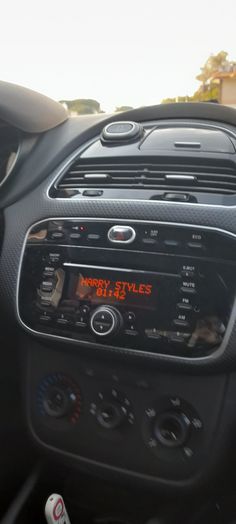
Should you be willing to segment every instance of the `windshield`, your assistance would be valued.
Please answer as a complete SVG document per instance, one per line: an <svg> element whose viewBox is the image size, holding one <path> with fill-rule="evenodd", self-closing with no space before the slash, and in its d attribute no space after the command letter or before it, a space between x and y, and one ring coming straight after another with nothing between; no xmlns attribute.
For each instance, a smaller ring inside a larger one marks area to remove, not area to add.
<svg viewBox="0 0 236 524"><path fill-rule="evenodd" d="M236 107L236 39L235 34L236 0L190 2L186 0L172 1L149 0L142 2L135 0L87 0L83 2L69 0L65 3L52 0L42 0L38 3L26 0L17 3L5 2L1 7L0 59L2 80L19 84L43 93L65 104L72 115L92 113L121 111L131 108L170 102L210 101Z"/></svg>

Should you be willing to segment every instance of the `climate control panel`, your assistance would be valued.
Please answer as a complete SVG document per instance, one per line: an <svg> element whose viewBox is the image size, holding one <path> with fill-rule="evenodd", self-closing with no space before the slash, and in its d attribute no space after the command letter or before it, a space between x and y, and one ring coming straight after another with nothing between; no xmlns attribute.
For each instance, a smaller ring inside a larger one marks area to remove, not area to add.
<svg viewBox="0 0 236 524"><path fill-rule="evenodd" d="M220 419L219 415L223 400L227 378L221 375L203 376L173 374L161 372L153 366L149 368L142 366L128 366L127 362L115 360L108 362L103 359L91 360L85 357L80 357L76 351L56 350L30 344L29 357L30 379L27 384L28 390L30 426L38 442L73 458L73 462L79 461L106 465L117 470L136 473L154 479L168 479L174 481L181 481L197 473L200 467L205 465L212 451L212 443L216 438Z"/></svg>
<svg viewBox="0 0 236 524"><path fill-rule="evenodd" d="M70 431L72 426L78 426L78 431L85 421L93 422L93 434L99 437L114 440L127 437L127 430L130 435L137 433L149 450L159 459L176 463L181 462L185 459L189 460L196 455L201 444L201 435L204 430L202 420L193 406L178 396L161 397L156 400L152 406L139 410L135 401L133 406L130 399L120 388L114 387L96 391L90 403L85 401L81 417L81 390L72 378L62 373L55 373L45 377L40 381L37 391L37 399L36 404L37 414L42 425L50 429Z"/></svg>

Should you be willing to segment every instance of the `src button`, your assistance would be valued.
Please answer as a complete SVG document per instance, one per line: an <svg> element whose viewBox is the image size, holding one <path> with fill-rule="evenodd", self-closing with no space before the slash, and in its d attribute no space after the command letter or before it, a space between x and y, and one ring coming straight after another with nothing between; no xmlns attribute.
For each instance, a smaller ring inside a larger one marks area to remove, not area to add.
<svg viewBox="0 0 236 524"><path fill-rule="evenodd" d="M128 244L133 242L136 236L136 232L135 231L132 227L128 226L123 226L117 225L112 227L111 227L109 231L108 232L108 240L113 243L123 243Z"/></svg>

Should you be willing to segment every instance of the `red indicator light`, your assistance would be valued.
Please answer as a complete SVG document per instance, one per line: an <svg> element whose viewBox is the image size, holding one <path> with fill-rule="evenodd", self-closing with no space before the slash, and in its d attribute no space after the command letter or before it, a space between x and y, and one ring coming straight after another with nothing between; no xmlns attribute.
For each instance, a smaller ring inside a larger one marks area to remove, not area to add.
<svg viewBox="0 0 236 524"><path fill-rule="evenodd" d="M80 231L83 232L86 230L85 226L81 225L79 228Z"/></svg>

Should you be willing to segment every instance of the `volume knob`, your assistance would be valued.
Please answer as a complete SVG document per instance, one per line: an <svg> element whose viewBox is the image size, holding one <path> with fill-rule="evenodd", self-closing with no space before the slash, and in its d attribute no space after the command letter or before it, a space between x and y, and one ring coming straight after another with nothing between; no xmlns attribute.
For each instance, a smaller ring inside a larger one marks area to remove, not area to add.
<svg viewBox="0 0 236 524"><path fill-rule="evenodd" d="M119 311L113 307L107 306L101 306L96 309L91 316L90 323L91 329L96 336L111 336L117 333L120 329L122 325L122 317Z"/></svg>

